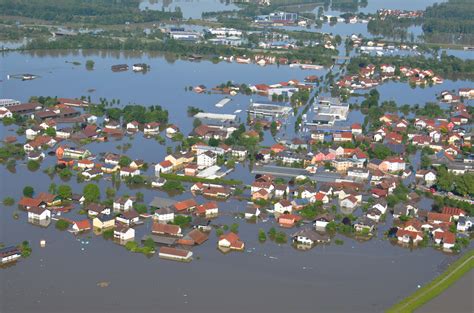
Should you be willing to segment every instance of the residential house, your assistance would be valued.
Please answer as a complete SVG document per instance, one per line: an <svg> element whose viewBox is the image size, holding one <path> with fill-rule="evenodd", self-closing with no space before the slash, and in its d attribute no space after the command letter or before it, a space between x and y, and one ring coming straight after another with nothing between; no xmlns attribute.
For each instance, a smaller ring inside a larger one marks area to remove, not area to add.
<svg viewBox="0 0 474 313"><path fill-rule="evenodd" d="M85 219L85 220L78 221L74 221L72 225L72 229L75 233L88 231L89 229L90 231L91 227L89 220Z"/></svg>
<svg viewBox="0 0 474 313"><path fill-rule="evenodd" d="M317 243L328 243L330 242L330 238L328 234L319 232L315 232L314 230L306 228L307 229L302 229L291 235L293 239L293 242L300 244L312 246Z"/></svg>
<svg viewBox="0 0 474 313"><path fill-rule="evenodd" d="M174 204L173 203L173 207L177 213L189 213L193 211L197 206L198 205L194 199L186 199L188 200L181 201Z"/></svg>
<svg viewBox="0 0 474 313"><path fill-rule="evenodd" d="M217 162L217 155L214 153L210 151L207 151L203 153L198 155L197 158L197 165L201 167L207 167L205 168L215 165Z"/></svg>
<svg viewBox="0 0 474 313"><path fill-rule="evenodd" d="M466 212L463 210L459 208L451 207L443 207L441 213L444 214L450 215L454 221L458 221L460 217L464 217L466 216Z"/></svg>
<svg viewBox="0 0 474 313"><path fill-rule="evenodd" d="M165 207L154 211L154 218L160 222L164 223L166 222L173 221L175 217L175 211L170 207Z"/></svg>
<svg viewBox="0 0 474 313"><path fill-rule="evenodd" d="M246 219L250 219L255 218L259 216L261 212L259 208L253 205L249 205L251 206L247 206L245 212L245 217Z"/></svg>
<svg viewBox="0 0 474 313"><path fill-rule="evenodd" d="M120 177L130 177L139 176L141 173L139 169L128 167L124 167L120 169Z"/></svg>
<svg viewBox="0 0 474 313"><path fill-rule="evenodd" d="M116 216L116 221L127 225L130 226L135 225L139 223L139 214L134 210L129 210L131 211L126 211Z"/></svg>
<svg viewBox="0 0 474 313"><path fill-rule="evenodd" d="M160 173L167 174L172 172L173 170L173 163L170 161L169 160L165 160L155 165L155 175L159 177Z"/></svg>
<svg viewBox="0 0 474 313"><path fill-rule="evenodd" d="M364 217L359 218L354 224L354 229L358 232L362 232L366 231L367 232L372 233L376 226L376 224L373 220L368 218L364 216Z"/></svg>
<svg viewBox="0 0 474 313"><path fill-rule="evenodd" d="M100 215L110 215L111 211L110 208L109 208L104 205L96 203L90 203L85 209L90 217L94 217Z"/></svg>
<svg viewBox="0 0 474 313"><path fill-rule="evenodd" d="M143 130L144 134L148 135L155 134L159 133L160 131L160 123L154 122L150 122L152 123L146 123L144 126Z"/></svg>
<svg viewBox="0 0 474 313"><path fill-rule="evenodd" d="M44 207L37 206L33 207L28 208L28 220L31 221L41 221L50 220L51 218L51 211Z"/></svg>
<svg viewBox="0 0 474 313"><path fill-rule="evenodd" d="M445 231L447 232L436 232L434 235L434 240L436 244L441 245L445 249L452 249L454 246L456 242L456 238L455 234L449 231Z"/></svg>
<svg viewBox="0 0 474 313"><path fill-rule="evenodd" d="M115 199L113 203L113 208L114 212L124 212L132 210L134 202L134 199L130 197L120 197L116 199Z"/></svg>
<svg viewBox="0 0 474 313"><path fill-rule="evenodd" d="M317 215L313 223L314 226L316 230L325 230L327 225L331 222L334 221L334 217L333 215L328 213Z"/></svg>
<svg viewBox="0 0 474 313"><path fill-rule="evenodd" d="M190 262L192 259L193 252L188 250L174 248L170 247L162 246L159 250L159 257L161 258L178 261L186 262Z"/></svg>
<svg viewBox="0 0 474 313"><path fill-rule="evenodd" d="M242 242L237 234L230 232L228 233L223 235L219 237L218 246L222 248L225 248L233 250L243 250L244 248L244 243Z"/></svg>
<svg viewBox="0 0 474 313"><path fill-rule="evenodd" d="M289 200L285 199L281 199L281 200L274 204L274 212L282 214L289 213L291 213L293 208L292 204Z"/></svg>
<svg viewBox="0 0 474 313"><path fill-rule="evenodd" d="M196 215L215 216L217 215L219 210L218 207L217 203L213 201L209 202L207 202L201 205L197 206L196 211Z"/></svg>
<svg viewBox="0 0 474 313"><path fill-rule="evenodd" d="M101 214L96 216L92 219L93 228L96 229L102 230L112 228L115 226L115 219L114 217L110 215L105 215Z"/></svg>
<svg viewBox="0 0 474 313"><path fill-rule="evenodd" d="M165 235L178 237L182 237L182 231L180 226L176 225L159 223L153 223L152 228L152 234Z"/></svg>
<svg viewBox="0 0 474 313"><path fill-rule="evenodd" d="M397 238L400 243L408 244L411 243L416 245L419 242L423 240L423 232L415 230L407 230L400 228L397 229L396 236Z"/></svg>
<svg viewBox="0 0 474 313"><path fill-rule="evenodd" d="M120 241L124 241L133 240L135 236L135 230L127 225L118 223L115 227L114 230L114 238L120 240Z"/></svg>
<svg viewBox="0 0 474 313"><path fill-rule="evenodd" d="M457 223L457 231L462 232L464 232L471 231L473 227L474 221L474 220L472 217L468 217L460 216Z"/></svg>
<svg viewBox="0 0 474 313"><path fill-rule="evenodd" d="M289 214L285 213L278 216L277 220L280 226L286 228L291 228L295 226L297 222L298 222L302 219L299 215Z"/></svg>
<svg viewBox="0 0 474 313"><path fill-rule="evenodd" d="M384 172L396 172L405 170L406 164L402 157L388 157L380 164L379 169Z"/></svg>
<svg viewBox="0 0 474 313"><path fill-rule="evenodd" d="M430 212L428 212L427 219L428 222L430 223L437 224L446 223L450 223L452 219L452 215L444 213Z"/></svg>

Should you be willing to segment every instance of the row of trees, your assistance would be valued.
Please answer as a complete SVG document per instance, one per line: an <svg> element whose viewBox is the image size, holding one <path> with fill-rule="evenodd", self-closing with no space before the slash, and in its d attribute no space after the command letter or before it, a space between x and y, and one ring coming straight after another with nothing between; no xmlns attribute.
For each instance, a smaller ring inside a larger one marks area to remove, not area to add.
<svg viewBox="0 0 474 313"><path fill-rule="evenodd" d="M471 0L449 0L448 2L440 4L436 3L432 6L427 8L424 17L425 17L425 21L423 25L423 31L430 34L437 33L469 34L474 34L474 6Z"/></svg>
<svg viewBox="0 0 474 313"><path fill-rule="evenodd" d="M122 40L103 36L99 36L88 34L80 34L76 36L66 36L55 41L51 41L46 38L37 38L28 43L25 48L29 50L64 49L89 49L112 50L131 50L156 51L173 53L178 55L185 56L192 54L211 56L215 56L224 55L228 56L235 55L243 55L252 56L257 53L250 49L202 43L198 44L168 39L164 41L156 40L145 40L133 37ZM331 56L336 52L326 49L320 45L313 47L304 47L300 49L278 53L278 57L285 57L291 60L297 59L302 60L308 60L319 64L326 65L332 64Z"/></svg>
<svg viewBox="0 0 474 313"><path fill-rule="evenodd" d="M141 11L139 8L139 0L100 0L90 1L82 0L78 1L72 0L5 0L0 2L0 11L3 15L16 16L20 16L62 23L108 24L139 23L182 18L182 13L178 10L174 12L147 10Z"/></svg>

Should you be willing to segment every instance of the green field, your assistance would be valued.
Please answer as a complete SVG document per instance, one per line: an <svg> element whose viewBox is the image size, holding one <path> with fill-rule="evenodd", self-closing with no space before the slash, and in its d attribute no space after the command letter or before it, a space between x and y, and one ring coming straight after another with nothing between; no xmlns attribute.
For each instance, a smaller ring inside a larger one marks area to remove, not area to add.
<svg viewBox="0 0 474 313"><path fill-rule="evenodd" d="M386 311L387 313L404 312L412 312L440 294L451 285L471 270L474 266L474 250L471 250L455 262L449 266L447 270L435 279L412 294Z"/></svg>

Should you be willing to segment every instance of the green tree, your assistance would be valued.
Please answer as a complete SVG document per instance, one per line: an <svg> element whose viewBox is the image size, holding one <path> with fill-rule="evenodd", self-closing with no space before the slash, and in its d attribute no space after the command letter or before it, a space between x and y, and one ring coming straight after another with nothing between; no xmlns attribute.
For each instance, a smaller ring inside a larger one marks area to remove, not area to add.
<svg viewBox="0 0 474 313"><path fill-rule="evenodd" d="M40 163L38 161L34 160L29 160L27 164L27 168L31 171L35 171L39 169L40 165Z"/></svg>
<svg viewBox="0 0 474 313"><path fill-rule="evenodd" d="M99 187L95 184L87 184L86 186L85 184L83 191L83 195L85 199L86 202L89 203L97 201L100 199L100 191Z"/></svg>
<svg viewBox="0 0 474 313"><path fill-rule="evenodd" d="M132 161L129 157L125 156L121 156L119 160L119 166L124 167L125 167L129 166Z"/></svg>
<svg viewBox="0 0 474 313"><path fill-rule="evenodd" d="M267 238L266 239L266 234L264 230L263 229L259 229L258 234L258 238L260 242L265 242Z"/></svg>
<svg viewBox="0 0 474 313"><path fill-rule="evenodd" d="M7 197L3 199L3 204L6 206L12 206L15 202L15 200L11 197Z"/></svg>
<svg viewBox="0 0 474 313"><path fill-rule="evenodd" d="M62 231L64 231L64 230L68 229L70 224L66 220L60 219L56 222L55 227L58 229Z"/></svg>
<svg viewBox="0 0 474 313"><path fill-rule="evenodd" d="M33 197L34 193L34 188L30 186L25 186L23 190L23 195L26 197L31 197L29 198Z"/></svg>
<svg viewBox="0 0 474 313"><path fill-rule="evenodd" d="M48 189L48 192L52 194L56 194L57 192L57 186L54 182L52 183L51 183Z"/></svg>
<svg viewBox="0 0 474 313"><path fill-rule="evenodd" d="M116 194L116 192L114 188L107 187L106 190L106 197L109 198L114 198Z"/></svg>
<svg viewBox="0 0 474 313"><path fill-rule="evenodd" d="M72 197L72 188L68 185L60 185L57 190L57 192L58 196L62 199L71 199Z"/></svg>
<svg viewBox="0 0 474 313"><path fill-rule="evenodd" d="M56 131L53 127L49 127L45 130L45 134L49 136L54 138L55 136L56 138Z"/></svg>
<svg viewBox="0 0 474 313"><path fill-rule="evenodd" d="M87 60L85 64L87 70L93 70L95 63L93 60Z"/></svg>
<svg viewBox="0 0 474 313"><path fill-rule="evenodd" d="M230 231L237 234L239 232L238 228L239 230L239 225L237 223L233 223L230 227Z"/></svg>

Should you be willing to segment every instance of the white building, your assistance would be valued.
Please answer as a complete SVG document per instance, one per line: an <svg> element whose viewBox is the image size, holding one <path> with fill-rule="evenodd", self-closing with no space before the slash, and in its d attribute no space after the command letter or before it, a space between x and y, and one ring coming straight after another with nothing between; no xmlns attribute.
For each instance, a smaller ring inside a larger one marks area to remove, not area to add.
<svg viewBox="0 0 474 313"><path fill-rule="evenodd" d="M217 155L214 153L210 151L207 151L203 153L198 155L197 158L197 162L198 166L203 167L207 167L205 168L215 165L217 162Z"/></svg>
<svg viewBox="0 0 474 313"><path fill-rule="evenodd" d="M133 201L130 197L126 198L122 197L120 197L113 202L113 211L116 212L123 212L130 211L133 207L134 202Z"/></svg>
<svg viewBox="0 0 474 313"><path fill-rule="evenodd" d="M119 224L115 226L114 233L114 238L125 241L126 240L133 240L135 236L135 231L134 229L124 225Z"/></svg>
<svg viewBox="0 0 474 313"><path fill-rule="evenodd" d="M28 219L31 220L35 220L39 221L48 220L51 218L51 212L49 209L42 207L31 207L28 211Z"/></svg>

